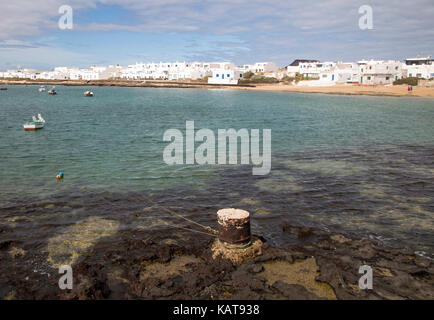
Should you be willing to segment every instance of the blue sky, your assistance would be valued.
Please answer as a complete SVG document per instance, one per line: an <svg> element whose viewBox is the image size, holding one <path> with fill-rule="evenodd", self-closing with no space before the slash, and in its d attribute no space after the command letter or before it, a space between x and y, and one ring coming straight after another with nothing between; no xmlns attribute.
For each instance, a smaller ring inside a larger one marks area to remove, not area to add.
<svg viewBox="0 0 434 320"><path fill-rule="evenodd" d="M251 63L259 61L273 61L283 67L298 58L352 61L363 59L403 59L410 56L434 54L434 4L432 0L414 0L406 2L399 0L296 0L274 1L252 0L153 0L16 0L1 4L0 17L0 70L21 67L48 69L61 65L82 67L105 64L129 64L137 62L182 61L232 61L238 64ZM74 23L72 31L58 29L59 7L66 4L72 6ZM369 5L373 8L374 28L370 30L360 30L358 23L360 16L358 10L361 5Z"/></svg>

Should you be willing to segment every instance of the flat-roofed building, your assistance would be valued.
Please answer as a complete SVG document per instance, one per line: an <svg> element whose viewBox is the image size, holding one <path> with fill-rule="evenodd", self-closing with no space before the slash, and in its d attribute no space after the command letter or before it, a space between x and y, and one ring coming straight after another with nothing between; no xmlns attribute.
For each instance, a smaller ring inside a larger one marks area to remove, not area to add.
<svg viewBox="0 0 434 320"><path fill-rule="evenodd" d="M426 57L422 57L410 58L406 59L403 65L403 69L407 77L414 77L424 79L434 79L434 66L433 61L431 56Z"/></svg>

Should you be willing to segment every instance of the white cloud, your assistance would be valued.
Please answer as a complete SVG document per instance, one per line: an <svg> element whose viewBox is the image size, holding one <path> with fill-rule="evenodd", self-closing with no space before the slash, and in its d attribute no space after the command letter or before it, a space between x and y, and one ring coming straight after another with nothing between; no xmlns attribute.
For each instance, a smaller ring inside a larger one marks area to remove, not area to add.
<svg viewBox="0 0 434 320"><path fill-rule="evenodd" d="M367 2L366 0L303 0L293 1L281 0L277 1L243 0L140 0L17 0L4 3L0 12L0 38L12 38L16 36L38 34L45 30L57 28L57 21L60 16L58 10L60 6L67 3L79 14L87 9L97 9L99 5L116 5L128 10L140 19L136 25L104 23L91 23L79 26L80 30L101 31L123 30L152 32L169 31L179 32L198 31L215 34L255 31L255 32L280 31L290 28L315 32L336 31L347 31L356 29L358 24L358 8ZM414 0L406 2L399 0L391 0L385 1L371 0L369 4L374 8L375 29L393 32L410 29L421 32L433 27L434 7L431 0Z"/></svg>
<svg viewBox="0 0 434 320"><path fill-rule="evenodd" d="M394 0L278 0L272 1L256 0L74 0L15 0L2 4L0 15L0 39L22 39L26 36L39 36L48 34L57 29L58 9L62 4L69 4L74 10L74 15L78 17L103 6L117 6L130 13L134 19L121 23L113 21L75 22L74 31L99 32L109 32L120 31L164 34L172 32L184 34L195 34L198 38L205 35L233 35L243 42L243 46L233 48L229 55L246 57L246 49L250 51L250 56L259 59L275 57L279 62L296 55L306 55L311 54L319 58L331 58L330 53L334 51L336 58L376 53L385 55L434 50L432 42L434 31L434 7L431 0L414 0L410 1ZM365 32L358 29L359 7L366 4L372 6L374 15L374 29ZM203 54L212 54L205 50ZM200 51L192 54L200 55ZM340 47L343 51L338 53Z"/></svg>
<svg viewBox="0 0 434 320"><path fill-rule="evenodd" d="M20 42L20 44L11 44L10 41L0 41L0 60L3 64L0 64L0 69L16 68L17 66L38 68L39 69L50 69L54 66L65 65L71 65L72 60L76 64L88 65L90 57L85 54L72 52L64 49L46 46L39 46L24 42Z"/></svg>
<svg viewBox="0 0 434 320"><path fill-rule="evenodd" d="M42 34L45 30L57 28L57 21L61 15L58 12L60 6L64 5L67 1L63 0L21 0L9 1L3 0L1 5L0 16L0 39L10 39L19 36L37 35ZM86 8L95 8L96 1L76 0L69 1L72 7L78 10Z"/></svg>

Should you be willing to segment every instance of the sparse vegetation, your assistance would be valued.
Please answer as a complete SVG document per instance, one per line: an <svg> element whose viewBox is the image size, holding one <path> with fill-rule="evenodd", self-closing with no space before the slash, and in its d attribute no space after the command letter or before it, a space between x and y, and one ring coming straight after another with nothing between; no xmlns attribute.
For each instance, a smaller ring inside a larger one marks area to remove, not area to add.
<svg viewBox="0 0 434 320"><path fill-rule="evenodd" d="M243 79L251 79L254 75L254 73L250 71L246 72L243 74Z"/></svg>
<svg viewBox="0 0 434 320"><path fill-rule="evenodd" d="M404 84L412 86L417 86L419 81L419 79L415 77L407 77L409 78L404 78L397 80L393 82L393 85L400 85Z"/></svg>
<svg viewBox="0 0 434 320"><path fill-rule="evenodd" d="M244 74L242 79L239 80L239 83L242 84L249 84L268 83L279 83L279 80L273 77L265 77L262 75L254 75L252 76L253 73L249 72L246 73ZM246 78L246 74L247 74L248 78Z"/></svg>
<svg viewBox="0 0 434 320"><path fill-rule="evenodd" d="M303 80L303 76L298 73L294 76L296 77L292 77L286 76L281 79L281 82L287 83L289 84L293 82L294 80L297 83L302 80Z"/></svg>

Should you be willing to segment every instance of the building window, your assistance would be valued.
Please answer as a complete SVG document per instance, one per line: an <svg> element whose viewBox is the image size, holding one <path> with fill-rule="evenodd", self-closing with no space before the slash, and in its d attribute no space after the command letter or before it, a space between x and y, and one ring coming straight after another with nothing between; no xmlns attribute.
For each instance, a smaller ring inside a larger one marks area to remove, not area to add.
<svg viewBox="0 0 434 320"><path fill-rule="evenodd" d="M390 81L390 77L386 77L387 82L389 79Z"/></svg>
<svg viewBox="0 0 434 320"><path fill-rule="evenodd" d="M371 77L368 77L368 80L371 80Z"/></svg>
<svg viewBox="0 0 434 320"><path fill-rule="evenodd" d="M219 74L216 74L216 77L219 77Z"/></svg>
<svg viewBox="0 0 434 320"><path fill-rule="evenodd" d="M230 74L227 74L228 79L230 76Z"/></svg>
<svg viewBox="0 0 434 320"><path fill-rule="evenodd" d="M244 77L242 76L244 75L240 74L240 78Z"/></svg>

